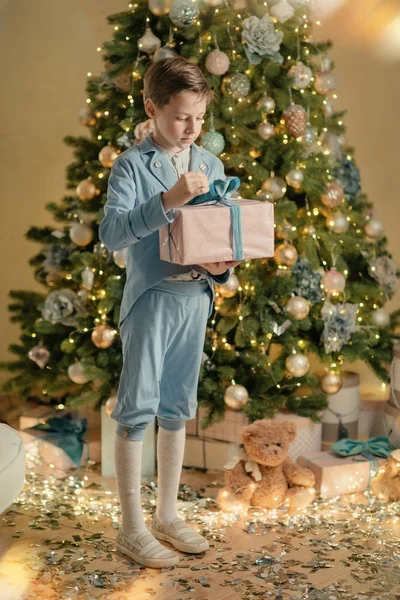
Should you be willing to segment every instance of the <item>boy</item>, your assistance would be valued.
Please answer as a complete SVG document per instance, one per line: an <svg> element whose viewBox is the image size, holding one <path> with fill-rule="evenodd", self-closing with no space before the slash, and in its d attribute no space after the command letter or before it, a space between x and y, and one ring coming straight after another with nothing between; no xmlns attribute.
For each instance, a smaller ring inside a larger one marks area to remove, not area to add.
<svg viewBox="0 0 400 600"><path fill-rule="evenodd" d="M164 59L152 64L144 76L144 98L146 114L154 121L154 130L141 143L122 153L115 161L109 178L107 202L104 209L105 215L99 230L100 239L109 250L128 248L126 279L119 322L123 351L123 366L120 379L117 404L111 415L117 422L115 449L116 476L122 515L122 527L117 539L117 548L144 566L162 568L177 564L179 556L160 544L155 538L167 541L182 552L197 553L208 550L208 542L176 515L176 502L185 446L185 421L194 418L197 404L196 398L207 320L212 311L214 283L225 284L237 262L183 266L161 261L159 255L159 229L174 220L175 208L208 191L210 181L225 178L222 161L194 143L200 132L207 106L213 98L201 69L182 57ZM140 479L142 444L145 430L156 415L159 426L157 449L158 473L158 491L157 508L149 532L143 519L140 500Z"/></svg>

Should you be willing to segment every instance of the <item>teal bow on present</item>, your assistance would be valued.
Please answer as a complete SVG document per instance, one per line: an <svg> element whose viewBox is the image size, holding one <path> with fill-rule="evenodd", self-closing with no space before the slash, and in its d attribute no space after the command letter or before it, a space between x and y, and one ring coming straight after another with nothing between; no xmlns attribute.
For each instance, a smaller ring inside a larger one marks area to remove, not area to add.
<svg viewBox="0 0 400 600"><path fill-rule="evenodd" d="M240 187L240 179L237 177L228 177L225 179L219 179L210 184L209 192L197 196L186 204L194 206L207 203L210 204L215 204L219 203L229 207L231 216L231 235L233 254L232 260L237 261L242 260L244 256L242 234L242 229L241 210L240 205L229 198L230 194ZM171 242L171 224L168 225L169 249L170 260L172 261Z"/></svg>
<svg viewBox="0 0 400 600"><path fill-rule="evenodd" d="M76 466L80 466L83 450L83 444L88 442L82 439L87 430L87 419L83 418L72 420L72 415L69 413L61 417L56 417L50 418L44 423L39 423L27 430L41 430L43 433L40 438L53 444L60 448L69 456Z"/></svg>
<svg viewBox="0 0 400 600"><path fill-rule="evenodd" d="M342 439L331 446L330 450L333 452L342 456L349 456L361 454L365 456L370 455L386 458L388 457L393 449L393 448L387 436L377 436L365 441Z"/></svg>

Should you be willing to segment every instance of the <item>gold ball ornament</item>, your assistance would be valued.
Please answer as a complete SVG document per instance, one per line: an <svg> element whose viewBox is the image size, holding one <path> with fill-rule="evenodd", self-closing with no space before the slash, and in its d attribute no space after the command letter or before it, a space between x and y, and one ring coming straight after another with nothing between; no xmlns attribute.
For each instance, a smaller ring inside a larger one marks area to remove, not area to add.
<svg viewBox="0 0 400 600"><path fill-rule="evenodd" d="M112 167L115 160L120 152L117 148L111 145L106 145L108 146L103 147L100 152L98 158L103 167L110 168Z"/></svg>
<svg viewBox="0 0 400 600"><path fill-rule="evenodd" d="M158 16L162 16L168 14L173 0L149 0L148 7L149 5L149 9L154 15Z"/></svg>
<svg viewBox="0 0 400 600"><path fill-rule="evenodd" d="M273 113L275 109L275 102L273 98L268 96L262 96L257 102L257 107L259 108L263 111L269 114Z"/></svg>
<svg viewBox="0 0 400 600"><path fill-rule="evenodd" d="M304 178L304 174L302 169L296 168L295 169L291 169L286 175L285 177L287 184L296 189L300 189L302 185Z"/></svg>
<svg viewBox="0 0 400 600"><path fill-rule="evenodd" d="M320 381L320 386L323 392L327 394L334 394L338 392L341 388L343 383L340 373L333 372L329 372L322 377Z"/></svg>
<svg viewBox="0 0 400 600"><path fill-rule="evenodd" d="M90 380L85 373L84 368L81 362L77 361L68 367L68 376L74 383L79 384L85 384Z"/></svg>
<svg viewBox="0 0 400 600"><path fill-rule="evenodd" d="M281 114L285 123L286 129L289 134L297 138L304 135L306 129L307 121L307 112L301 105L297 105L293 103Z"/></svg>
<svg viewBox="0 0 400 600"><path fill-rule="evenodd" d="M96 195L96 186L90 178L86 178L80 182L76 188L76 194L80 200L85 201L93 199Z"/></svg>
<svg viewBox="0 0 400 600"><path fill-rule="evenodd" d="M288 301L285 307L285 311L288 315L296 320L301 320L308 316L310 308L308 301L304 297L298 296L292 296Z"/></svg>
<svg viewBox="0 0 400 600"><path fill-rule="evenodd" d="M387 326L390 322L390 317L388 313L382 309L377 309L373 311L371 315L371 319L372 323L378 327L382 328Z"/></svg>
<svg viewBox="0 0 400 600"><path fill-rule="evenodd" d="M247 389L244 386L237 384L228 387L225 392L224 399L226 405L230 408L234 410L240 410L247 403L249 398Z"/></svg>
<svg viewBox="0 0 400 600"><path fill-rule="evenodd" d="M321 283L327 292L334 295L337 295L345 289L346 284L346 280L343 274L336 269L332 268L324 274L321 280Z"/></svg>
<svg viewBox="0 0 400 600"><path fill-rule="evenodd" d="M101 349L105 349L109 347L114 343L115 339L115 330L111 327L107 325L99 325L94 328L92 332L91 338L95 346Z"/></svg>
<svg viewBox="0 0 400 600"><path fill-rule="evenodd" d="M278 265L293 266L296 262L298 258L298 253L295 247L291 244L287 243L279 244L275 250L274 258Z"/></svg>
<svg viewBox="0 0 400 600"><path fill-rule="evenodd" d="M281 198L285 195L287 188L285 181L279 177L272 176L268 179L264 180L262 184L262 191L266 192L270 195L273 200L277 200Z"/></svg>
<svg viewBox="0 0 400 600"><path fill-rule="evenodd" d="M143 52L150 55L155 53L154 52L161 47L161 40L156 36L154 34L149 26L146 26L145 32L143 36L138 40L138 48Z"/></svg>
<svg viewBox="0 0 400 600"><path fill-rule="evenodd" d="M344 192L342 187L339 183L335 182L331 182L326 185L326 192L321 196L321 200L323 204L329 208L334 208L338 206L343 202L344 198Z"/></svg>
<svg viewBox="0 0 400 600"><path fill-rule="evenodd" d="M96 123L96 119L93 113L91 108L88 106L80 110L79 115L79 121L82 125L87 126L94 126Z"/></svg>
<svg viewBox="0 0 400 600"><path fill-rule="evenodd" d="M105 409L108 416L111 416L111 414L114 410L116 406L118 398L116 397L118 396L112 396L106 401L105 405Z"/></svg>
<svg viewBox="0 0 400 600"><path fill-rule="evenodd" d="M285 362L285 366L288 371L292 376L297 377L301 377L305 375L308 371L310 367L309 361L307 357L303 354L299 353L295 353L287 357Z"/></svg>
<svg viewBox="0 0 400 600"><path fill-rule="evenodd" d="M113 251L113 258L116 265L121 268L126 268L127 260L127 248L124 248L124 249Z"/></svg>
<svg viewBox="0 0 400 600"><path fill-rule="evenodd" d="M88 226L83 223L74 223L71 228L69 233L71 241L79 246L83 247L88 245L92 241L94 236L92 228Z"/></svg>
<svg viewBox="0 0 400 600"><path fill-rule="evenodd" d="M327 228L335 233L341 234L347 232L349 228L349 222L345 216L340 212L336 212L336 213L329 215L326 220L326 224Z"/></svg>
<svg viewBox="0 0 400 600"><path fill-rule="evenodd" d="M226 283L221 285L217 286L217 290L220 295L224 298L230 298L236 295L240 283L238 278L233 272L230 277Z"/></svg>
<svg viewBox="0 0 400 600"><path fill-rule="evenodd" d="M217 48L207 55L206 61L205 65L207 70L214 75L223 75L229 70L230 62L228 55Z"/></svg>
<svg viewBox="0 0 400 600"><path fill-rule="evenodd" d="M375 217L371 217L364 226L364 230L369 239L375 240L379 239L384 233L384 225L380 220Z"/></svg>
<svg viewBox="0 0 400 600"><path fill-rule="evenodd" d="M261 138L262 139L266 141L268 140L275 135L275 129L273 125L267 122L263 122L258 125L257 130L258 134Z"/></svg>

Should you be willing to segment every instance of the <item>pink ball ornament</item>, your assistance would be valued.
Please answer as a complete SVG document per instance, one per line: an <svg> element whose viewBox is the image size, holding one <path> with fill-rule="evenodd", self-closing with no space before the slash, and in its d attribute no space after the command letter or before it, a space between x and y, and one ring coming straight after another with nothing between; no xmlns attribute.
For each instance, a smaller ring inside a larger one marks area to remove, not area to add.
<svg viewBox="0 0 400 600"><path fill-rule="evenodd" d="M336 269L332 267L329 271L326 272L322 278L321 282L327 292L331 294L336 295L345 290L346 280L343 274Z"/></svg>
<svg viewBox="0 0 400 600"><path fill-rule="evenodd" d="M223 75L229 70L230 62L229 58L227 54L217 49L215 49L207 56L205 65L207 69L211 74L216 75Z"/></svg>

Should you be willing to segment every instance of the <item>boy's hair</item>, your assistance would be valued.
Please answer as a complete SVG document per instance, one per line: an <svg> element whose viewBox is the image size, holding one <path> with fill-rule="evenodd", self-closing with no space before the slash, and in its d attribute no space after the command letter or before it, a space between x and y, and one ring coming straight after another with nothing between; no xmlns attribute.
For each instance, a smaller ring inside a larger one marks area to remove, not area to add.
<svg viewBox="0 0 400 600"><path fill-rule="evenodd" d="M179 93L187 91L199 94L201 100L206 99L207 106L213 101L214 92L209 87L206 79L200 68L195 64L183 57L179 56L172 58L165 58L153 63L147 70L144 76L143 103L149 98L159 108L169 104L174 96Z"/></svg>

